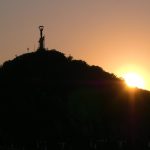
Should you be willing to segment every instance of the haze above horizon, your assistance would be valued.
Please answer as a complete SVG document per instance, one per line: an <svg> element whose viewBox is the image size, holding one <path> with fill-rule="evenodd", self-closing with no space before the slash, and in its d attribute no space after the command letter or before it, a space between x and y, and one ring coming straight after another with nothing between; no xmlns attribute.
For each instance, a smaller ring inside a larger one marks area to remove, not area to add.
<svg viewBox="0 0 150 150"><path fill-rule="evenodd" d="M142 76L146 83L145 88L150 90L150 80L149 76L150 72L150 64L149 60L150 54L150 0L93 0L95 1L87 0L77 0L73 1L67 0L62 1L58 0L24 0L20 1L16 0L11 1L9 0L1 0L0 5L1 30L0 42L1 40L0 49L0 61L1 65L6 60L14 58L16 54L19 55L27 52L27 47L32 51L36 50L38 46L39 35L38 26L43 24L45 27L44 31L46 38L46 47L59 50L67 55L71 55L76 59L81 59L86 61L87 63L100 66L106 71L115 73L117 76L121 76L126 72L136 72Z"/></svg>

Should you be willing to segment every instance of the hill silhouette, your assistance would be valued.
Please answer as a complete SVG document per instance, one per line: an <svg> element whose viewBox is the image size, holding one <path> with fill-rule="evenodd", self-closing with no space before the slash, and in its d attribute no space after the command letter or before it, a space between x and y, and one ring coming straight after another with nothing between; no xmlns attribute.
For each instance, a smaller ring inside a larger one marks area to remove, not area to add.
<svg viewBox="0 0 150 150"><path fill-rule="evenodd" d="M56 50L44 50L21 55L10 61L5 62L0 69L0 116L1 120L0 129L0 145L5 146L10 148L11 146L20 149L51 149L53 146L53 149L107 149L111 148L120 149L127 149L135 147L139 149L148 147L148 144L150 132L149 125L150 127L150 94L148 91L137 89L130 90L125 86L124 81L118 78L113 74L107 72L97 66L90 66L84 61L80 60L76 60L71 56L67 57L62 53Z"/></svg>

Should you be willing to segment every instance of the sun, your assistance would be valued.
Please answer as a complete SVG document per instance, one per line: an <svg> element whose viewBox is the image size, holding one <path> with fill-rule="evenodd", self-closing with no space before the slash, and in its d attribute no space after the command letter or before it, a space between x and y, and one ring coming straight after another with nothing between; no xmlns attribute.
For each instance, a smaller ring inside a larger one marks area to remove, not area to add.
<svg viewBox="0 0 150 150"><path fill-rule="evenodd" d="M128 86L131 87L135 87L143 89L145 88L144 79L139 75L137 73L129 72L130 73L125 73L123 76L123 78Z"/></svg>

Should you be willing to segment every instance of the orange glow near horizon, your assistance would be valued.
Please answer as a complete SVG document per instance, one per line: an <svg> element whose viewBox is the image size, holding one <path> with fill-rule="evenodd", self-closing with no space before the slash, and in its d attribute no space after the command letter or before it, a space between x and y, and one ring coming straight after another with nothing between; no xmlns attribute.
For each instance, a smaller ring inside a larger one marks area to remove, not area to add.
<svg viewBox="0 0 150 150"><path fill-rule="evenodd" d="M105 71L113 73L122 78L124 74L128 72L135 72L141 76L144 79L145 83L144 89L150 90L150 64L149 60L150 52L150 10L150 0L126 0L122 1L112 0L99 0L95 1L87 0L77 0L73 1L67 0L63 1L55 0L47 0L43 1L39 0L25 1L11 0L2 0L0 7L1 26L0 47L0 66L4 62L22 54L26 53L29 47L29 52L33 52L38 48L39 34L39 25L44 25L45 45L47 49L55 49L62 52L66 55L70 55L77 59L81 59L87 62L88 64L102 67ZM128 69L124 66L135 64Z"/></svg>
<svg viewBox="0 0 150 150"><path fill-rule="evenodd" d="M145 84L144 79L138 74L133 72L129 72L125 74L124 73L123 77L125 81L128 86L133 88L136 87L141 89L145 89Z"/></svg>
<svg viewBox="0 0 150 150"><path fill-rule="evenodd" d="M133 64L132 62L132 64L124 65L122 65L122 67L116 71L118 76L119 77L123 79L127 85L128 87L132 88L136 87L141 89L148 90L150 91L150 82L148 70L145 70L142 66L138 65L134 65L137 63Z"/></svg>

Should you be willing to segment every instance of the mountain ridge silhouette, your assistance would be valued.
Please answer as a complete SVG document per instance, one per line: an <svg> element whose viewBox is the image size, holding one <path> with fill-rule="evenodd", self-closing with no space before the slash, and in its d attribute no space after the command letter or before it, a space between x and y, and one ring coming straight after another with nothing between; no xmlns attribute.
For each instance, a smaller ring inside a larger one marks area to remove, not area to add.
<svg viewBox="0 0 150 150"><path fill-rule="evenodd" d="M66 57L63 53L53 49L51 50L38 51L24 54L4 63L0 69L0 88L1 92L0 97L0 112L1 122L0 129L1 133L0 138L0 145L6 145L15 144L23 146L27 148L35 148L37 143L46 141L46 143L56 143L60 142L73 143L73 141L94 141L107 139L108 145L112 142L123 139L130 142L133 137L137 141L148 140L150 131L149 127L150 123L149 119L150 113L150 94L148 91L135 88L136 89L129 90L125 85L124 81L118 78L113 74L104 71L101 67L88 65L85 61L80 60L76 60L71 56Z"/></svg>
<svg viewBox="0 0 150 150"><path fill-rule="evenodd" d="M25 54L21 55L10 61L6 61L3 65L1 69L2 74L0 75L5 74L4 77L8 76L12 76L13 72L15 77L16 75L16 79L23 78L28 78L28 79L32 77L36 78L41 78L49 80L55 80L56 74L58 78L62 78L62 80L72 80L76 79L81 80L105 80L115 80L122 81L114 75L109 73L105 71L101 68L97 66L92 66L88 65L85 61L73 59L71 56L67 57L62 53L55 50L46 50L44 51L39 51ZM3 72L7 72L8 71L6 74Z"/></svg>

